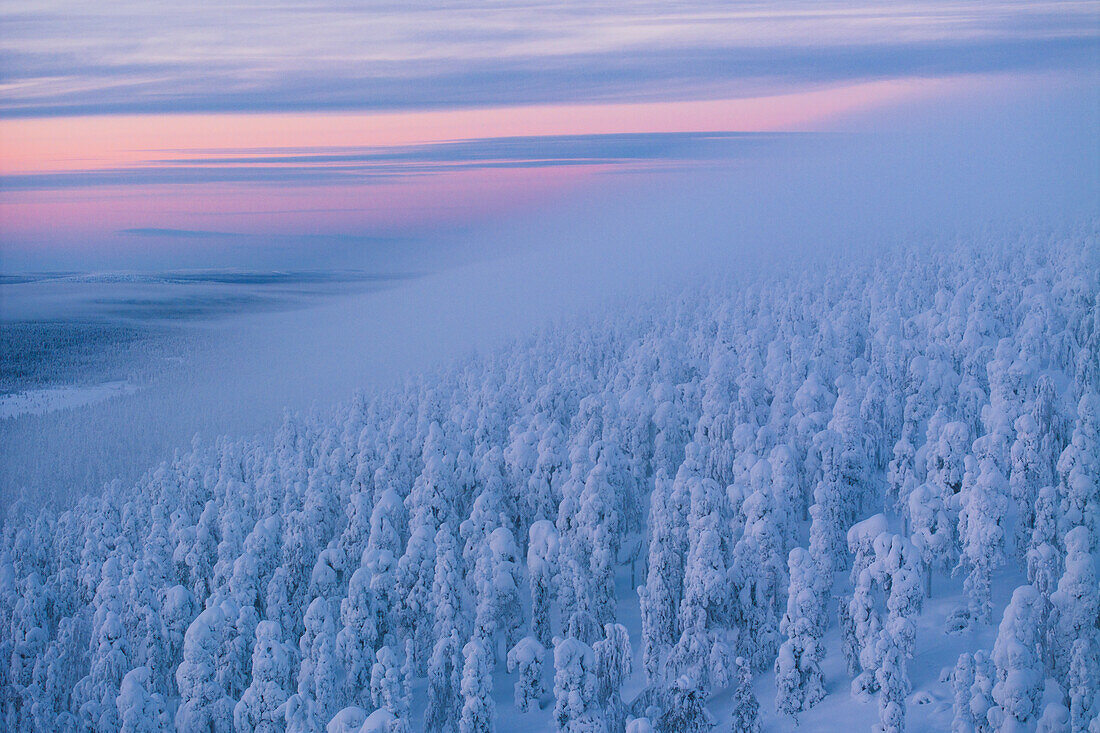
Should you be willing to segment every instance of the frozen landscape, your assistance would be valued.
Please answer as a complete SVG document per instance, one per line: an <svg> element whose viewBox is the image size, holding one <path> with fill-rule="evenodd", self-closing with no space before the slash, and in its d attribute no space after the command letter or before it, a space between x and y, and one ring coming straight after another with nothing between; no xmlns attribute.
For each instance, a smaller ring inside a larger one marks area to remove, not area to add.
<svg viewBox="0 0 1100 733"><path fill-rule="evenodd" d="M1086 729L1096 715L1097 540L1100 536L1100 274L1097 233L1089 227L1069 234L868 255L831 267L720 279L549 328L531 337L361 395L322 416L291 415L267 438L196 443L131 484L117 483L52 512L25 499L10 507L3 538L4 685L3 710L9 729L358 730L540 729L661 731L835 729L837 718L884 730Z"/></svg>
<svg viewBox="0 0 1100 733"><path fill-rule="evenodd" d="M1100 733L1100 15L1094 2L738 3L475 3L381 4L242 2L219 6L124 0L93 8L63 0L34 7L0 6L0 616L0 731L76 733L727 733Z"/></svg>

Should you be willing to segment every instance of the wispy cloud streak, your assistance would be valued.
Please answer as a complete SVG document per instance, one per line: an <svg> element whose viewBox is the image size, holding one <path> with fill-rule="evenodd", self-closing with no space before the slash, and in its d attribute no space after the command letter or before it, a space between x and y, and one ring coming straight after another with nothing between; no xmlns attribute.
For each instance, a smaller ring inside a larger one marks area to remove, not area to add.
<svg viewBox="0 0 1100 733"><path fill-rule="evenodd" d="M775 3L678 2L447 2L434 5L252 2L221 5L128 0L92 6L64 1L35 10L11 0L0 4L0 90L0 113L7 117L165 112L427 109L544 103L668 100L756 94L811 85L904 77L1097 66L1100 23L1092 0L1043 2L1008 1L968 4L937 0L903 3L786 0Z"/></svg>
<svg viewBox="0 0 1100 733"><path fill-rule="evenodd" d="M499 169L525 169L569 166L644 167L679 161L717 161L752 155L775 143L813 136L806 133L683 132L576 135L519 136L409 145L347 148L239 149L215 151L183 157L153 158L127 167L0 175L0 188L8 191L57 190L77 188L224 183L311 185L390 183L397 179L444 173Z"/></svg>

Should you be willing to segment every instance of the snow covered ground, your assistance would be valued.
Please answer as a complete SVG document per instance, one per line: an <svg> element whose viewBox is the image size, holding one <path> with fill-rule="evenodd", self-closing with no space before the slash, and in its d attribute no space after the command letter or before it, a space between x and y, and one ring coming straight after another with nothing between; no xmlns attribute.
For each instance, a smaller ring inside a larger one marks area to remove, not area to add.
<svg viewBox="0 0 1100 733"><path fill-rule="evenodd" d="M53 411L84 406L106 400L116 396L130 394L136 391L137 387L124 381L113 381L89 386L60 386L0 395L0 418L14 417L25 414L42 415Z"/></svg>

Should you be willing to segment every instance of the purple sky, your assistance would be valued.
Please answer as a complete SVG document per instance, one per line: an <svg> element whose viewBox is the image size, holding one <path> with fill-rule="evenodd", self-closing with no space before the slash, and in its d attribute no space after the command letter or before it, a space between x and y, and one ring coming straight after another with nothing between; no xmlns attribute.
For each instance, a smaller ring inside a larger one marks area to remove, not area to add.
<svg viewBox="0 0 1100 733"><path fill-rule="evenodd" d="M1073 80L1096 99L1100 49L1100 16L1091 2L896 3L781 2L777 3L451 2L407 8L405 3L170 3L154 0L89 4L64 1L0 4L0 229L4 270L69 265L113 253L113 264L142 266L141 253L286 247L305 258L334 242L368 249L379 241L420 241L439 232L484 225L584 189L597 195L634 174L741 165L803 134L894 130L899 110L965 105L971 93L1044 86L1044 79Z"/></svg>

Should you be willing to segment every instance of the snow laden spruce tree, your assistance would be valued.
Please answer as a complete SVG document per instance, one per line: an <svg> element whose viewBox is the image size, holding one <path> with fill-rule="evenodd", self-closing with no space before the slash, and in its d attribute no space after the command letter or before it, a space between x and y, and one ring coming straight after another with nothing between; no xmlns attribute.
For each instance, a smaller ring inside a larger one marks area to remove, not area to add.
<svg viewBox="0 0 1100 733"><path fill-rule="evenodd" d="M885 733L901 733L905 726L905 699L911 689L905 662L913 655L915 642L915 618L920 613L922 598L917 550L906 538L884 531L874 539L874 559L861 571L849 604L849 610L859 648L859 661L863 670L852 683L853 696L865 698L878 691L880 722L876 729Z"/></svg>
<svg viewBox="0 0 1100 733"><path fill-rule="evenodd" d="M959 517L959 535L962 541L963 559L969 570L965 583L968 605L967 613L970 623L989 624L991 619L991 594L992 572L1005 562L1005 516L1007 508L1007 483L993 460L987 458L981 462L978 475L972 486L966 488L962 494L963 505Z"/></svg>
<svg viewBox="0 0 1100 733"><path fill-rule="evenodd" d="M464 663L460 690L463 701L458 727L459 733L490 733L493 729L494 703L492 697L492 667L491 654L481 639L475 637L463 647Z"/></svg>
<svg viewBox="0 0 1100 733"><path fill-rule="evenodd" d="M543 648L549 647L552 641L551 628L551 605L554 594L554 585L558 561L559 545L558 532L551 521L543 519L533 523L530 528L527 555L527 566L531 597L531 624L534 637Z"/></svg>
<svg viewBox="0 0 1100 733"><path fill-rule="evenodd" d="M547 650L531 635L520 640L509 652L507 658L507 672L517 674L518 678L514 686L514 703L519 712L531 712L539 707L541 698L546 692L543 688L543 669Z"/></svg>
<svg viewBox="0 0 1100 733"><path fill-rule="evenodd" d="M776 709L796 721L799 713L811 708L825 696L824 679L821 669L824 654L822 643L826 618L817 568L806 550L800 547L792 549L788 559L790 582L786 611L780 629L788 637L780 647L775 664L775 674L777 691Z"/></svg>
<svg viewBox="0 0 1100 733"><path fill-rule="evenodd" d="M738 657L735 661L737 669L737 684L732 714L731 726L733 730L749 733L759 733L761 729L759 710L759 703L752 689L753 675L750 666L743 657Z"/></svg>
<svg viewBox="0 0 1100 733"><path fill-rule="evenodd" d="M284 721L279 708L290 696L291 652L282 641L282 632L275 621L261 621L256 630L256 640L252 657L251 682L234 709L233 717L235 730L239 733L246 731L274 731L283 729Z"/></svg>
<svg viewBox="0 0 1100 733"><path fill-rule="evenodd" d="M1036 723L1041 711L1041 704L1045 674L1040 653L1043 647L1042 631L1044 627L1040 595L1032 585L1022 585L1014 591L1010 602L1004 613L993 649L992 659L996 670L996 679L991 693L996 706L987 715L990 723L999 729L1022 729Z"/></svg>
<svg viewBox="0 0 1100 733"><path fill-rule="evenodd" d="M225 631L225 617L220 608L214 606L202 612L189 626L184 640L183 661L179 666L176 674L177 686L180 692L180 703L175 715L175 724L178 729L210 730L218 732L232 730L233 704L217 681L217 657L222 635Z"/></svg>
<svg viewBox="0 0 1100 733"><path fill-rule="evenodd" d="M665 658L678 637L677 610L683 589L683 547L680 539L687 535L673 524L677 522L676 509L672 502L672 484L661 471L656 477L655 488L650 498L648 566L646 583L637 589L641 608L642 664L648 684L653 685L660 682Z"/></svg>
<svg viewBox="0 0 1100 733"><path fill-rule="evenodd" d="M606 724L597 700L598 690L595 655L591 647L578 639L569 637L563 638L555 638L554 657L554 695L555 699L554 716L559 731L566 733L589 733L599 730Z"/></svg>

